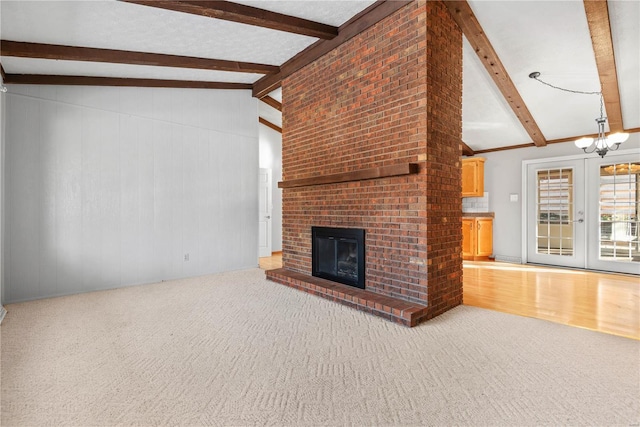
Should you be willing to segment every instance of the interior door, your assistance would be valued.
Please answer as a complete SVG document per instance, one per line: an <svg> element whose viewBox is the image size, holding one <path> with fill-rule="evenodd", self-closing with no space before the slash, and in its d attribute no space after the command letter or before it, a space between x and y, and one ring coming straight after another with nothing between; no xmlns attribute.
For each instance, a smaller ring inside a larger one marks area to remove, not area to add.
<svg viewBox="0 0 640 427"><path fill-rule="evenodd" d="M640 221L639 217L640 205L640 154L623 154L609 153L603 158L588 158L586 166L587 170L588 206L589 230L587 242L587 267L593 269L626 273L640 274L640 239L639 235Z"/></svg>
<svg viewBox="0 0 640 427"><path fill-rule="evenodd" d="M271 175L272 173L271 169L260 168L259 175L259 257L267 257L272 255L272 196L271 183L272 179Z"/></svg>
<svg viewBox="0 0 640 427"><path fill-rule="evenodd" d="M527 249L526 258L527 262L560 266L585 268L585 225L584 172L584 159L527 164L527 207L526 211Z"/></svg>

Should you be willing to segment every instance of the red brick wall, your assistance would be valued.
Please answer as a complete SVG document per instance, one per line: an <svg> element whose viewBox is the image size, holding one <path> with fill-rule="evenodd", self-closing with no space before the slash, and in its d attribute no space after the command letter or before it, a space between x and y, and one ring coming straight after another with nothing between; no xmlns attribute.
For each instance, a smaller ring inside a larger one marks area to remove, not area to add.
<svg viewBox="0 0 640 427"><path fill-rule="evenodd" d="M462 43L460 30L450 16L445 6L439 1L428 1L427 6L427 144L428 153L426 168L430 171L427 175L427 225L426 229L428 262L428 294L429 312L432 317L462 303L462 267L461 248L462 234L461 211L461 153L459 143L462 133Z"/></svg>
<svg viewBox="0 0 640 427"><path fill-rule="evenodd" d="M366 229L366 285L368 290L407 300L440 307L444 304L456 305L461 302L461 209L460 188L461 86L462 46L460 33L440 2L415 1L283 81L283 181L410 162L420 164L420 174L399 177L289 189L283 190L283 260L285 269L311 274L311 226L353 227ZM434 68L432 61L445 61ZM442 104L443 111L432 114Z"/></svg>

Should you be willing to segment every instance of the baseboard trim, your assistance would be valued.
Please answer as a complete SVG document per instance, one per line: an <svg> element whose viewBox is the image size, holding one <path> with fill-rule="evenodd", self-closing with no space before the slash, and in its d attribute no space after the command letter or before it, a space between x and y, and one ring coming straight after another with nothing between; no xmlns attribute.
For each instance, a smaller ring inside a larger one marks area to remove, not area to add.
<svg viewBox="0 0 640 427"><path fill-rule="evenodd" d="M496 255L495 257L495 261L511 263L522 264L522 258L518 257L510 256L506 256Z"/></svg>
<svg viewBox="0 0 640 427"><path fill-rule="evenodd" d="M1 324L7 312L5 308L4 307L0 305L0 324Z"/></svg>

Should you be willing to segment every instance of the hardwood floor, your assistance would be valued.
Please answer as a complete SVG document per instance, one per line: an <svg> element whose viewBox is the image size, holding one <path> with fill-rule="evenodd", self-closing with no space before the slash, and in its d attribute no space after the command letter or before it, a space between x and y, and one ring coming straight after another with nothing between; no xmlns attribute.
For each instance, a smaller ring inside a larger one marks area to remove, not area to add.
<svg viewBox="0 0 640 427"><path fill-rule="evenodd" d="M274 252L271 257L267 257L259 258L259 268L266 270L270 270L280 268L282 268L282 252Z"/></svg>
<svg viewBox="0 0 640 427"><path fill-rule="evenodd" d="M640 278L636 276L602 273L589 271L493 262L480 262L464 261L463 296L464 304L524 316L531 317L640 340ZM260 268L267 269L282 268L282 253L269 257L260 259Z"/></svg>
<svg viewBox="0 0 640 427"><path fill-rule="evenodd" d="M464 304L525 316L532 317L636 339L640 339L640 279L636 276L595 272L591 271L502 263L464 262L464 285L463 294Z"/></svg>

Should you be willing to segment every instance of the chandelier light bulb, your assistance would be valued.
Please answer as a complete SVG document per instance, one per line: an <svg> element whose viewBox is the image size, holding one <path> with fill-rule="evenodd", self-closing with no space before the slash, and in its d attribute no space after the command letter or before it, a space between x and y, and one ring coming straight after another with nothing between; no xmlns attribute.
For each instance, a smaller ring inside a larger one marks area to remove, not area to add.
<svg viewBox="0 0 640 427"><path fill-rule="evenodd" d="M615 144L608 139L607 137L600 139L596 144L597 148L602 150L603 149L609 149Z"/></svg>
<svg viewBox="0 0 640 427"><path fill-rule="evenodd" d="M619 144L624 142L629 138L629 134L625 133L617 132L618 133L610 134L608 138L612 145L615 144Z"/></svg>
<svg viewBox="0 0 640 427"><path fill-rule="evenodd" d="M593 138L588 137L584 137L575 141L575 144L578 148L583 149L587 148L588 147L592 144L593 140Z"/></svg>

